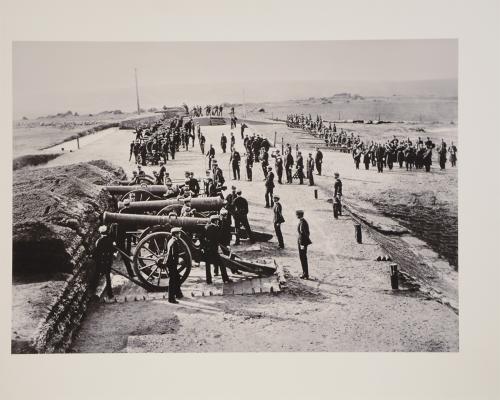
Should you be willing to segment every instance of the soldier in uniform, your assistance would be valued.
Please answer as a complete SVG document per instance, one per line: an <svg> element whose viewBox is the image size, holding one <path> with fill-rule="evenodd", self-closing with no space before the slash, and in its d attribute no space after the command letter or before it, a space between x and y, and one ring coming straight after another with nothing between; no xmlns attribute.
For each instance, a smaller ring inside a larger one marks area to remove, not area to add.
<svg viewBox="0 0 500 400"><path fill-rule="evenodd" d="M205 144L206 140L204 135L200 132L199 133L199 142L202 155L203 154L205 154L204 150L205 148Z"/></svg>
<svg viewBox="0 0 500 400"><path fill-rule="evenodd" d="M241 158L239 153L233 146L232 151L232 153L230 159L231 164L233 172L233 179L236 180L240 180L240 162Z"/></svg>
<svg viewBox="0 0 500 400"><path fill-rule="evenodd" d="M220 141L220 143L223 153L226 153L227 142L227 138L224 133L222 133Z"/></svg>
<svg viewBox="0 0 500 400"><path fill-rule="evenodd" d="M381 173L383 173L384 162L385 156L385 147L382 145L378 145L377 149L376 150L376 156L378 172Z"/></svg>
<svg viewBox="0 0 500 400"><path fill-rule="evenodd" d="M252 177L253 161L253 154L252 152L247 150L246 157L246 167L247 179L248 181L252 181Z"/></svg>
<svg viewBox="0 0 500 400"><path fill-rule="evenodd" d="M310 244L312 244L310 237L309 227L307 222L304 218L304 210L297 210L296 215L299 220L298 227L297 226L298 233L298 237L297 241L298 245L299 255L303 273L300 277L302 279L309 279L309 275L307 253L307 249Z"/></svg>
<svg viewBox="0 0 500 400"><path fill-rule="evenodd" d="M282 158L279 150L276 150L275 156L274 154L273 157L275 157L275 168L277 175L279 184L282 184L283 166L283 160Z"/></svg>
<svg viewBox="0 0 500 400"><path fill-rule="evenodd" d="M214 264L214 271L217 276L218 273L217 269L220 269L221 275L224 283L231 282L227 274L226 268L220 263L219 252L219 225L218 227L219 219L218 215L212 215L210 218L210 222L205 227L205 242L204 251L206 266L206 280L207 284L212 284L212 278L210 266Z"/></svg>
<svg viewBox="0 0 500 400"><path fill-rule="evenodd" d="M172 236L167 244L166 258L165 262L169 274L168 301L171 303L176 304L179 302L175 299L179 299L183 297L181 289L181 278L177 268L180 263L180 235L182 230L178 227L173 227L171 231Z"/></svg>
<svg viewBox="0 0 500 400"><path fill-rule="evenodd" d="M342 215L342 205L341 201L342 195L342 183L340 179L339 178L339 173L335 171L334 175L335 179L334 188L333 205L334 209L334 215L335 219L338 219L338 215Z"/></svg>
<svg viewBox="0 0 500 400"><path fill-rule="evenodd" d="M285 164L285 168L287 183L292 183L292 170L294 163L294 159L292 154L291 153L291 148L290 148L286 151Z"/></svg>
<svg viewBox="0 0 500 400"><path fill-rule="evenodd" d="M114 247L113 238L109 234L108 227L104 225L99 227L99 232L100 236L97 241L95 247L94 256L94 260L96 264L98 272L105 275L106 281L106 288L105 288L108 298L113 298L113 295L111 281L111 269L113 261L114 253Z"/></svg>
<svg viewBox="0 0 500 400"><path fill-rule="evenodd" d="M207 153L206 152L206 157L210 158L209 159L209 169L213 168L212 167L212 161L215 156L215 150L211 144L210 147Z"/></svg>
<svg viewBox="0 0 500 400"><path fill-rule="evenodd" d="M307 170L307 176L309 180L309 186L314 186L314 176L313 178L314 170L314 160L311 153L309 153L306 166Z"/></svg>
<svg viewBox="0 0 500 400"><path fill-rule="evenodd" d="M454 167L456 166L457 157L456 155L457 151L457 147L455 146L453 142L451 142L451 144L448 150L450 154L450 158L451 166Z"/></svg>
<svg viewBox="0 0 500 400"><path fill-rule="evenodd" d="M261 161L261 165L265 179L266 177L267 179L269 160L269 155L267 151L263 148L261 150L261 158L260 156Z"/></svg>
<svg viewBox="0 0 500 400"><path fill-rule="evenodd" d="M246 199L242 195L242 191L238 189L237 193L237 198L233 202L234 212L234 216L236 224L236 232L237 232L235 245L240 243L240 235L239 233L241 225L243 225L246 231L251 242L253 242L252 233L247 217L249 209L248 208L248 203Z"/></svg>
<svg viewBox="0 0 500 400"><path fill-rule="evenodd" d="M222 208L220 211L220 222L219 239L219 243L224 246L229 247L231 242L232 235L231 228L231 216L226 208Z"/></svg>
<svg viewBox="0 0 500 400"><path fill-rule="evenodd" d="M304 167L303 158L300 151L298 151L297 154L297 160L296 165L297 173L299 178L299 182L302 186L303 182L304 175L303 171Z"/></svg>
<svg viewBox="0 0 500 400"><path fill-rule="evenodd" d="M315 163L318 175L321 176L322 171L323 155L320 149L318 147L316 148Z"/></svg>
<svg viewBox="0 0 500 400"><path fill-rule="evenodd" d="M279 248L284 248L284 244L283 237L281 230L281 223L285 222L284 218L282 214L282 206L280 202L280 198L279 196L275 194L274 197L273 218L273 222L277 239L278 240Z"/></svg>
<svg viewBox="0 0 500 400"><path fill-rule="evenodd" d="M200 187L197 179L195 177L194 179L194 174L193 172L189 172L189 175L187 175L189 179L189 188L192 193L193 193L193 197L197 197L198 196L200 191Z"/></svg>
<svg viewBox="0 0 500 400"><path fill-rule="evenodd" d="M228 194L225 199L226 201L226 209L231 217L235 220L234 213L234 207L233 203L237 196L236 190L237 190L236 186L232 185L234 186L231 186L231 193ZM236 226L236 221L235 224Z"/></svg>
<svg viewBox="0 0 500 400"><path fill-rule="evenodd" d="M265 182L265 186L266 190L265 195L266 208L272 207L274 204L273 199L274 179L274 174L272 171L272 167L269 166L268 169Z"/></svg>

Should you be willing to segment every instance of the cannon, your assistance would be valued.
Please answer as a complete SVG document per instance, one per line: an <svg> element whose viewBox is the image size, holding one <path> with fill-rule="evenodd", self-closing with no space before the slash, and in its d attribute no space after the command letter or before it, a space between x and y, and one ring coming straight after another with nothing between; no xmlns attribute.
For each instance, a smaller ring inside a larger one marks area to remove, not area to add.
<svg viewBox="0 0 500 400"><path fill-rule="evenodd" d="M179 227L183 229L181 236L181 261L178 267L182 282L188 277L193 260L198 261L201 256L201 239L204 233L204 226L210 222L208 218L179 217L124 214L105 212L102 218L104 224L113 226L111 230L115 236L116 249L120 254L125 265L130 278L137 277L140 282L136 282L148 290L165 290L168 286L168 272L164 263L164 259L168 241L171 237L170 230L174 227Z"/></svg>
<svg viewBox="0 0 500 400"><path fill-rule="evenodd" d="M180 240L181 249L178 269L182 283L188 278L193 262L198 262L202 260L204 238L205 240L205 227L209 222L210 218L202 218L156 215L141 215L105 212L102 217L103 223L111 227L110 231L114 236L115 248L121 256L128 273L128 279L150 291L164 291L168 289L168 270L165 264L167 244L171 237L170 231L174 227L182 228ZM220 246L222 248L221 263L232 270L240 270L261 276L274 274L275 268L245 260L233 254L228 254L226 247Z"/></svg>
<svg viewBox="0 0 500 400"><path fill-rule="evenodd" d="M166 200L140 201L130 202L127 206L123 201L118 202L118 208L121 213L135 213L133 214L148 212L153 212L159 215L166 215L173 211L176 212L182 207L184 203L183 199L168 199ZM197 198L189 198L191 203L191 208L195 208L197 212L210 212L214 211L218 212L224 206L225 201L219 197L201 197Z"/></svg>
<svg viewBox="0 0 500 400"><path fill-rule="evenodd" d="M154 199L160 200L167 190L167 187L163 185L110 185L105 188L111 195L119 197L121 202L126 199L130 199L133 193L136 201L146 201Z"/></svg>

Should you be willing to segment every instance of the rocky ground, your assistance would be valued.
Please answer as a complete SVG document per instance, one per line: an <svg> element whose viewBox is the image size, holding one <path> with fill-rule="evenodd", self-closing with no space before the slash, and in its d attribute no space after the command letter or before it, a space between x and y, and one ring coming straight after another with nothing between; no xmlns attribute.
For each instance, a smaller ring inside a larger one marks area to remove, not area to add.
<svg viewBox="0 0 500 400"><path fill-rule="evenodd" d="M333 220L328 189L333 182L329 172L317 181L320 191L318 200L314 200L313 187L294 185L278 185L275 191L281 195L286 222L283 226L286 248L278 251L275 239L262 246L262 255L272 255L284 268L288 278L286 291L273 295L222 296L186 298L177 306L162 300L121 304L94 304L83 324L71 350L77 352L139 352L260 351L458 351L458 316L452 307L435 301L433 296L406 288L397 292L390 290L389 263L373 261L386 252L368 229L363 231L363 244L358 244L354 237L354 221L348 214ZM128 145L133 136L131 132L113 131L75 152L65 154L48 163L53 166L104 157L129 172L135 167L128 160ZM241 188L250 205L250 223L258 229L272 233L272 211L264 208L264 189L262 172L256 163L253 182L240 181L230 182ZM300 208L304 209L311 228L312 245L309 250L311 281L299 280L300 268L296 246L296 222L294 211ZM172 177L182 176L185 170L191 170L201 177L207 164L197 145L188 152L181 152L167 166ZM230 133L228 125L202 128L208 143L213 143L225 174L229 178L229 154L220 154L219 139L221 132ZM348 199L353 188L349 176L354 168L345 154L329 153L327 159L332 168L346 166L341 170ZM277 130L306 144L311 142L310 137L287 131L280 125L250 125L251 130L272 135ZM370 180L395 179L388 174L375 178L377 174L371 170ZM243 150L237 129L237 149Z"/></svg>

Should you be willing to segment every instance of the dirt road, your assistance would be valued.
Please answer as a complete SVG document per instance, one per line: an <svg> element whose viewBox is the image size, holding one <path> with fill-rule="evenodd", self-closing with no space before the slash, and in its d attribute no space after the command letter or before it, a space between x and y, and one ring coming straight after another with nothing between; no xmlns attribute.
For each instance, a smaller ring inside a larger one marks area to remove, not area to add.
<svg viewBox="0 0 500 400"><path fill-rule="evenodd" d="M458 351L458 316L448 307L432 300L418 292L403 290L394 293L390 288L389 263L373 261L385 252L366 231L361 245L355 241L353 223L349 215L333 220L327 193L320 188L319 200L314 200L313 187L294 185L277 185L275 192L281 195L285 220L283 227L285 250L278 250L276 240L263 244L258 256L273 256L287 271L287 290L275 295L221 296L185 298L177 306L161 300L120 304L93 304L71 351L78 352L156 352L283 351ZM272 211L265 208L263 176L259 163L254 165L254 182L239 181L231 182L228 168L229 154L220 154L219 139L221 132L230 133L229 126L202 127L208 143L213 143L227 180L242 189L250 207L250 223L257 229L272 233ZM128 146L133 134L126 131L114 131L74 152L66 154L48 163L54 165L104 158L121 166L129 173L134 167L128 160ZM301 270L296 247L296 226L295 209L303 208L311 229L312 245L309 249L310 276L314 279L307 281L298 279ZM176 154L176 161L169 161L167 167L172 177L182 177L185 170L192 170L199 177L204 175L205 163L197 144L193 148ZM239 128L235 132L237 149L243 154ZM257 132L262 129L272 132L275 128L256 126ZM331 154L333 162L344 155ZM320 186L327 187L330 181L324 181Z"/></svg>

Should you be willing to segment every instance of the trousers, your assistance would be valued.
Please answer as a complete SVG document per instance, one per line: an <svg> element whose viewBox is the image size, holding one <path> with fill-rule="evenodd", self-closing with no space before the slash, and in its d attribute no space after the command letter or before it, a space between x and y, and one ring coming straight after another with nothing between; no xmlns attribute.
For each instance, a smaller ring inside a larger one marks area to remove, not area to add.
<svg viewBox="0 0 500 400"><path fill-rule="evenodd" d="M302 250L300 245L299 243L298 248L299 252L299 256L303 273L304 277L309 277L308 270L307 248L307 244Z"/></svg>

